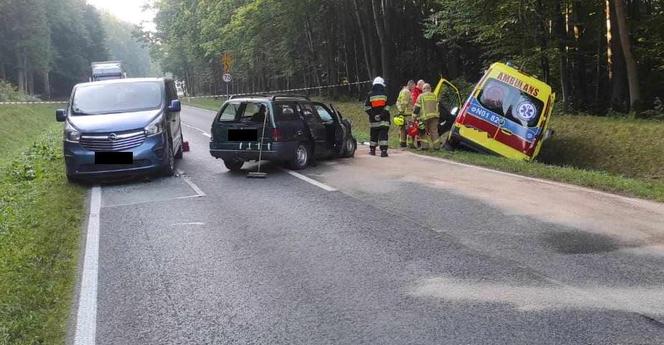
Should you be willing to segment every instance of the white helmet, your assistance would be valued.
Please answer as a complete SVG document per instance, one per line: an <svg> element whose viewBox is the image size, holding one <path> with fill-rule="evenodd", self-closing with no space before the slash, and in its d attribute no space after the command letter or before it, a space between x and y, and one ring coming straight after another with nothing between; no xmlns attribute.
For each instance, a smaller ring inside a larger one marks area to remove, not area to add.
<svg viewBox="0 0 664 345"><path fill-rule="evenodd" d="M373 85L379 85L377 84L384 86L385 86L385 80L381 77L376 77L373 82Z"/></svg>

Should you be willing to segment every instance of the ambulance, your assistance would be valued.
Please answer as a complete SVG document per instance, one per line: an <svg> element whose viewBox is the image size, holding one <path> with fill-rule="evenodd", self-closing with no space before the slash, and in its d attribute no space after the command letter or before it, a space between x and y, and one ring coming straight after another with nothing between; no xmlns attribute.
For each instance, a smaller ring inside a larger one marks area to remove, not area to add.
<svg viewBox="0 0 664 345"><path fill-rule="evenodd" d="M455 109L451 112L455 116L446 145L447 148L462 146L478 151L499 155L511 159L529 161L534 160L540 152L543 142L553 135L553 131L548 129L555 99L555 95L549 85L504 63L493 63L459 111Z"/></svg>

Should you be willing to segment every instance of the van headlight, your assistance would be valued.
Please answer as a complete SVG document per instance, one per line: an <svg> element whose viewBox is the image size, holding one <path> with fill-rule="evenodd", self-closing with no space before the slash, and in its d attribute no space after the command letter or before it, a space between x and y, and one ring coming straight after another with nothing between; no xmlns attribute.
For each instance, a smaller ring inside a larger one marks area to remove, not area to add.
<svg viewBox="0 0 664 345"><path fill-rule="evenodd" d="M162 133L164 128L163 127L162 116L158 116L155 120L152 121L149 125L145 127L145 132L146 136L152 136L157 135Z"/></svg>
<svg viewBox="0 0 664 345"><path fill-rule="evenodd" d="M64 130L64 140L68 142L77 143L80 141L81 136L80 132L73 127L69 122L66 122Z"/></svg>

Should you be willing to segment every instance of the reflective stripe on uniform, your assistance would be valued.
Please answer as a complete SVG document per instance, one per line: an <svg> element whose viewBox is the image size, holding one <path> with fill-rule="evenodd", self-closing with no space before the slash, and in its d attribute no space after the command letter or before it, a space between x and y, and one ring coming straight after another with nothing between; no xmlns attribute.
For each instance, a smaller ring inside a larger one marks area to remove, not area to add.
<svg viewBox="0 0 664 345"><path fill-rule="evenodd" d="M372 107L375 108L384 107L387 105L387 101L388 99L386 95L378 95L374 96L371 96L369 100Z"/></svg>
<svg viewBox="0 0 664 345"><path fill-rule="evenodd" d="M377 146L378 143L373 141L371 141L370 144L370 146Z"/></svg>
<svg viewBox="0 0 664 345"><path fill-rule="evenodd" d="M390 126L390 122L388 121L380 121L378 122L371 122L370 124L370 128L384 127L388 127Z"/></svg>
<svg viewBox="0 0 664 345"><path fill-rule="evenodd" d="M386 146L389 145L389 142L385 140L381 140L383 141L379 141L378 144L378 145L382 146Z"/></svg>

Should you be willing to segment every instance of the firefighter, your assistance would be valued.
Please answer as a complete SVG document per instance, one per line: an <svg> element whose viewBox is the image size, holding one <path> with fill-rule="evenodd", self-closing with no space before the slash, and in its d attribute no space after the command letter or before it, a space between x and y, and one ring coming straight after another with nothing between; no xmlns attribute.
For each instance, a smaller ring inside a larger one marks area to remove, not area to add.
<svg viewBox="0 0 664 345"><path fill-rule="evenodd" d="M425 137L421 139L421 149L438 149L440 145L439 140L438 127L440 114L438 108L438 100L436 96L432 91L431 84L424 84L423 88L423 92L419 97L415 105L414 110L415 117L424 123L425 133Z"/></svg>
<svg viewBox="0 0 664 345"><path fill-rule="evenodd" d="M380 145L381 157L388 157L388 135L390 123L390 117L387 93L385 90L385 80L381 77L376 77L370 92L365 103L365 110L369 116L370 128L370 155L376 155L376 147Z"/></svg>
<svg viewBox="0 0 664 345"><path fill-rule="evenodd" d="M413 104L411 92L415 86L415 82L411 79L403 88L400 92L397 101L396 105L398 110L398 116L394 118L394 124L400 127L400 145L403 149L408 146L408 141L407 128L411 121L412 110L413 108Z"/></svg>

